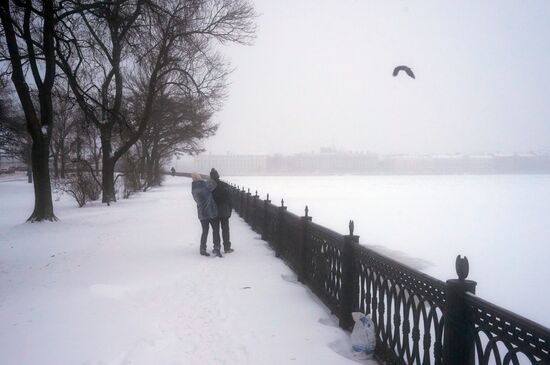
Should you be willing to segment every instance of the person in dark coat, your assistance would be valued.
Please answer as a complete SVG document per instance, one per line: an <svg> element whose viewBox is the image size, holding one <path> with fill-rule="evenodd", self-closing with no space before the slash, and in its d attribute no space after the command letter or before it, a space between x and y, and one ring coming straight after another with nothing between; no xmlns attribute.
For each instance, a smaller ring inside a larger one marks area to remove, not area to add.
<svg viewBox="0 0 550 365"><path fill-rule="evenodd" d="M212 192L213 197L218 209L218 216L221 227L224 250L225 253L232 253L234 250L231 246L229 224L229 220L232 210L231 198L229 190L226 183L220 181L220 176L216 169L212 167L210 174L211 179L216 184Z"/></svg>
<svg viewBox="0 0 550 365"><path fill-rule="evenodd" d="M200 243L200 254L204 256L209 256L206 250L206 245L209 228L209 224L212 228L214 249L212 251L215 256L221 257L220 246L220 242L219 223L217 206L212 195L212 189L202 178L198 173L192 173L192 194L194 199L197 204L197 209L198 217L201 223L202 229L202 233Z"/></svg>

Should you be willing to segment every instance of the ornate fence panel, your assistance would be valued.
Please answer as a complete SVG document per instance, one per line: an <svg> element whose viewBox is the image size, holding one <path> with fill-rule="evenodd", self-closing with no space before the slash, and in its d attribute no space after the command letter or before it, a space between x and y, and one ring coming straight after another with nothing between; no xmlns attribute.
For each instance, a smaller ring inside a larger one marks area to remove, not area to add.
<svg viewBox="0 0 550 365"><path fill-rule="evenodd" d="M466 294L466 300L475 330L474 340L475 344L474 350L475 354L474 358L475 364L483 365L494 364L501 364L505 365L512 364L550 364L550 332L540 325L486 301L472 294Z"/></svg>
<svg viewBox="0 0 550 365"><path fill-rule="evenodd" d="M458 365L472 364L485 365L521 365L525 364L550 365L550 330L546 328L475 296L475 282L466 279L468 272L468 264L466 259L457 258L457 273L459 278L445 282L438 280L358 244L358 237L353 235L353 225L350 221L350 234L345 236L312 222L309 216L300 217L270 203L269 198L264 201L232 186L232 199L235 210L253 227L298 274L299 278L337 315L343 328L350 329L350 311L370 313L376 328L377 342L376 357L387 364Z"/></svg>
<svg viewBox="0 0 550 365"><path fill-rule="evenodd" d="M271 246L275 248L276 242L278 238L279 226L279 211L278 207L277 207L272 204L267 204L265 211L265 220L266 218L265 227L266 231L265 233L266 241L270 243Z"/></svg>
<svg viewBox="0 0 550 365"><path fill-rule="evenodd" d="M344 242L344 236L317 224L309 222L307 228L307 234L305 242L305 279L307 283L311 288L323 301L330 309L334 313L339 314L342 284L342 250Z"/></svg>
<svg viewBox="0 0 550 365"><path fill-rule="evenodd" d="M254 211L252 219L253 224L252 225L253 230L257 233L262 234L263 232L265 210L264 207L264 202L265 201L261 200L257 195L253 201L254 203Z"/></svg>
<svg viewBox="0 0 550 365"><path fill-rule="evenodd" d="M280 233L279 254L295 271L299 271L299 264L300 255L299 251L301 242L300 243L301 222L298 216L285 210L280 213L281 225Z"/></svg>
<svg viewBox="0 0 550 365"><path fill-rule="evenodd" d="M357 279L357 293L356 310L365 313L370 313L377 330L377 351L381 359L400 364L442 364L444 317L446 292L445 283L415 270L362 246L356 246L354 254Z"/></svg>

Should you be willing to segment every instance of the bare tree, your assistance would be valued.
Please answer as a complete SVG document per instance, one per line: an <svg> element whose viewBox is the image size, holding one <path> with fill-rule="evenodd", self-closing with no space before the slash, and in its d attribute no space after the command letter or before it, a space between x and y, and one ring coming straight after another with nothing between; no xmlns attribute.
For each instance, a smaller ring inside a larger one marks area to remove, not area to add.
<svg viewBox="0 0 550 365"><path fill-rule="evenodd" d="M65 178L65 174L68 162L70 161L70 155L76 147L76 137L79 121L80 111L70 96L69 91L58 87L54 91L54 100L53 104L55 113L54 118L55 124L52 131L52 136L50 146L51 154L53 158L54 178Z"/></svg>
<svg viewBox="0 0 550 365"><path fill-rule="evenodd" d="M137 150L140 158L140 171L145 180L144 189L160 184L163 163L170 161L175 156L186 154L195 154L202 151L199 141L214 134L218 126L211 122L213 111L206 101L187 95L177 95L161 94L154 106L155 123L151 123L140 139Z"/></svg>
<svg viewBox="0 0 550 365"><path fill-rule="evenodd" d="M32 148L31 157L34 180L35 205L29 221L56 220L53 209L51 190L49 166L49 146L53 121L53 113L51 92L54 84L56 70L55 55L55 9L53 0L33 1L18 1L2 0L0 4L0 19L2 26L2 42L0 49L2 59L8 61L10 74L25 116L27 131L32 140ZM34 104L31 92L32 88L37 88L39 105ZM33 87L28 86L27 75L28 71L32 77Z"/></svg>
<svg viewBox="0 0 550 365"><path fill-rule="evenodd" d="M114 0L92 10L85 9L64 20L68 36L67 40L58 44L59 64L67 78L77 101L91 123L98 129L101 138L103 202L115 201L114 186L114 174L116 163L142 136L150 122L154 103L164 85L173 84L188 88L216 90L213 86L204 88L204 82L217 83L227 72L216 72L217 81L206 73L201 81L189 66L197 59L196 54L203 54L202 60L222 70L224 63L212 48L212 41L246 43L253 37L254 31L253 19L255 15L252 6L244 0L134 0ZM131 97L130 84L137 79L145 85L142 107L138 113L129 113L127 108ZM205 68L193 65L197 68L215 70L211 67Z"/></svg>

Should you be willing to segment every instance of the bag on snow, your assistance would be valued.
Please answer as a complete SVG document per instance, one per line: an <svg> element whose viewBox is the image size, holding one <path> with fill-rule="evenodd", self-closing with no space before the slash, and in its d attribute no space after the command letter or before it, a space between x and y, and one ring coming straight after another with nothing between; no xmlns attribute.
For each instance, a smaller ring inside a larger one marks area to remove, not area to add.
<svg viewBox="0 0 550 365"><path fill-rule="evenodd" d="M352 354L355 359L368 359L373 357L376 344L376 340L374 324L371 318L371 315L366 315L360 312L353 312L352 314L355 324L351 336Z"/></svg>

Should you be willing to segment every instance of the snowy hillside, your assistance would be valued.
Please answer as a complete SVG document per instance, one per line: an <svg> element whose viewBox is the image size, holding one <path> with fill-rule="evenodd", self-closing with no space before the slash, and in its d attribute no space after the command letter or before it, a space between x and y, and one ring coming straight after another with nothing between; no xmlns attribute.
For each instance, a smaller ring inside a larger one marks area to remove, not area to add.
<svg viewBox="0 0 550 365"><path fill-rule="evenodd" d="M190 179L171 178L160 188L114 204L110 207L97 204L80 209L65 196L56 203L57 223L23 224L32 207L32 186L22 181L0 182L0 364L5 365L34 364L94 364L355 364L345 356L348 348L348 335L339 329L325 307L306 289L296 282L291 270L235 215L230 219L235 252L222 258L199 257L198 241L200 229L190 191Z"/></svg>

